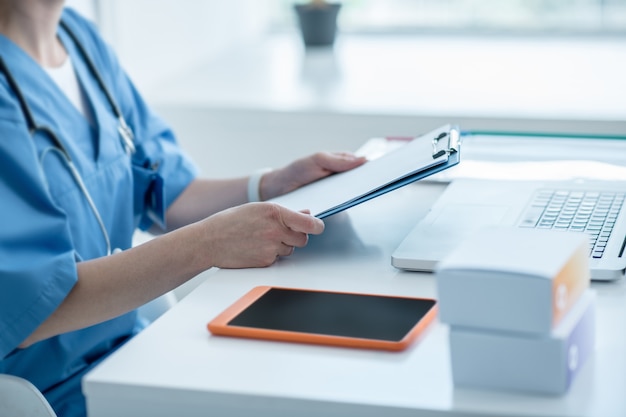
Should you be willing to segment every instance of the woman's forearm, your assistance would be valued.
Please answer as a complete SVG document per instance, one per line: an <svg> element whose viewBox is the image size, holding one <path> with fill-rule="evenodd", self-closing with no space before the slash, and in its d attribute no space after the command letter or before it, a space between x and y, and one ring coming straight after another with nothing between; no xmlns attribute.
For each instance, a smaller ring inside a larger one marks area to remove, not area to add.
<svg viewBox="0 0 626 417"><path fill-rule="evenodd" d="M263 267L271 265L281 256L289 256L295 247L304 247L307 243L309 234L320 234L324 229L324 222L307 214L292 211L278 205L269 203L253 203L230 208L197 222L158 237L126 251L109 256L82 262L77 265L78 281L61 304L19 347L26 347L38 341L63 333L91 326L121 315L142 305L177 287L201 272L212 267L233 268Z"/></svg>
<svg viewBox="0 0 626 417"><path fill-rule="evenodd" d="M20 346L22 348L52 336L90 326L122 315L175 288L200 272L210 267L212 263L209 255L193 246L202 244L202 237L198 227L192 226L178 230L117 254L79 263L77 267L78 271L78 281L60 305ZM199 257L200 252L205 256Z"/></svg>
<svg viewBox="0 0 626 417"><path fill-rule="evenodd" d="M173 203L168 210L166 219L168 231L174 230L186 225L200 220L225 209L239 205L247 202L247 178L239 178L235 179L219 179L215 180L203 179L197 179L191 182L189 185Z"/></svg>

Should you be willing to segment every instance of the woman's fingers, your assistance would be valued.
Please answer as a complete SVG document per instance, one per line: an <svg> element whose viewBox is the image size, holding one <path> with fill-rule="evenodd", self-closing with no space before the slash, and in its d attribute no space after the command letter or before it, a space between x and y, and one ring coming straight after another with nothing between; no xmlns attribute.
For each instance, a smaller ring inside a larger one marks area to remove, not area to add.
<svg viewBox="0 0 626 417"><path fill-rule="evenodd" d="M324 230L324 224L322 220L305 213L292 211L282 207L278 206L281 218L287 228L295 232L299 232L307 234L321 234Z"/></svg>
<svg viewBox="0 0 626 417"><path fill-rule="evenodd" d="M279 247L277 252L277 256L282 256L280 257L288 256L292 255L295 249L294 246L292 246L282 243Z"/></svg>
<svg viewBox="0 0 626 417"><path fill-rule="evenodd" d="M205 253L214 266L225 268L238 268L259 267L271 265L278 257L291 255L296 247L304 247L308 242L308 235L322 233L324 229L324 223L319 219L305 213L293 211L273 203L251 203L245 205L226 210L208 218L201 224L205 228L203 233Z"/></svg>

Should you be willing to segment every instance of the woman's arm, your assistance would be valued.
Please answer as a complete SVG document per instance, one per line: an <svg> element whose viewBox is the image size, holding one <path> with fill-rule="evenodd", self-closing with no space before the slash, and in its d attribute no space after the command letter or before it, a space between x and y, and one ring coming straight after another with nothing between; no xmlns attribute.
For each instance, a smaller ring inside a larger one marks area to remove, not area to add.
<svg viewBox="0 0 626 417"><path fill-rule="evenodd" d="M173 230L185 225L202 219L225 209L246 203L248 177L236 179L218 180L197 179L192 182L173 203L167 211L167 219L168 230ZM268 200L335 173L349 170L365 163L366 159L349 153L337 153L321 152L304 158L298 159L285 167L264 174L260 182L259 194L262 201Z"/></svg>
<svg viewBox="0 0 626 417"><path fill-rule="evenodd" d="M247 199L247 178L227 180L195 180L183 192L167 211L168 226L172 231L141 245L113 255L78 263L78 281L59 307L28 337L20 344L22 348L52 336L97 324L128 312L177 287L201 272L212 267L231 268L264 267L272 264L278 257L291 255L295 247L304 247L308 241L308 234L321 234L325 226L322 221L305 212L296 212L272 203L245 203ZM351 169L364 163L365 159L346 154L320 153L298 160L283 168L266 174L260 182L260 196L265 199L277 196L334 173Z"/></svg>
<svg viewBox="0 0 626 417"><path fill-rule="evenodd" d="M126 313L175 288L202 271L214 266L224 268L262 267L270 265L280 256L290 255L294 248L306 245L309 234L320 234L324 228L323 222L305 213L294 212L271 203L253 203L225 210L201 221L156 238L141 245L113 255L78 263L78 281L58 308L29 336L19 345L22 349L38 341L63 333L91 326Z"/></svg>

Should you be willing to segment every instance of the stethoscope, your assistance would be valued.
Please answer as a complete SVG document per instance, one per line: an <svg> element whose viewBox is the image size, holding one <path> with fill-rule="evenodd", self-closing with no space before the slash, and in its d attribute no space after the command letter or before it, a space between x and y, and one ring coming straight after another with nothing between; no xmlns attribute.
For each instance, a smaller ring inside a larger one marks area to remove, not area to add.
<svg viewBox="0 0 626 417"><path fill-rule="evenodd" d="M1 56L0 57L0 69L4 74L10 87L14 91L25 118L31 137L38 131L47 135L55 146L45 150L40 157L40 165L43 161L48 152L54 152L61 157L88 203L95 216L104 237L107 255L112 254L110 239L102 218L80 174L76 168L68 151L63 143L50 127L43 125L37 125L32 112L21 90ZM131 129L127 124L116 102L104 82L94 63L88 55L86 50L77 37L62 20L60 24L73 41L107 99L118 122L118 130L123 146L128 154L135 153L134 135ZM114 252L120 251L117 248Z"/></svg>

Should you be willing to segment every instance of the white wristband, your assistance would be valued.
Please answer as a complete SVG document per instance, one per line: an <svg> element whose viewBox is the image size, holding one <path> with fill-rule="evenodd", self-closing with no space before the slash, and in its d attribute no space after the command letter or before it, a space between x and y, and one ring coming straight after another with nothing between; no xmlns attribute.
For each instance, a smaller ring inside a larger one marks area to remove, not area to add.
<svg viewBox="0 0 626 417"><path fill-rule="evenodd" d="M265 168L255 172L249 177L247 190L248 202L257 202L261 200L260 195L260 183L263 175L271 171L271 168Z"/></svg>

